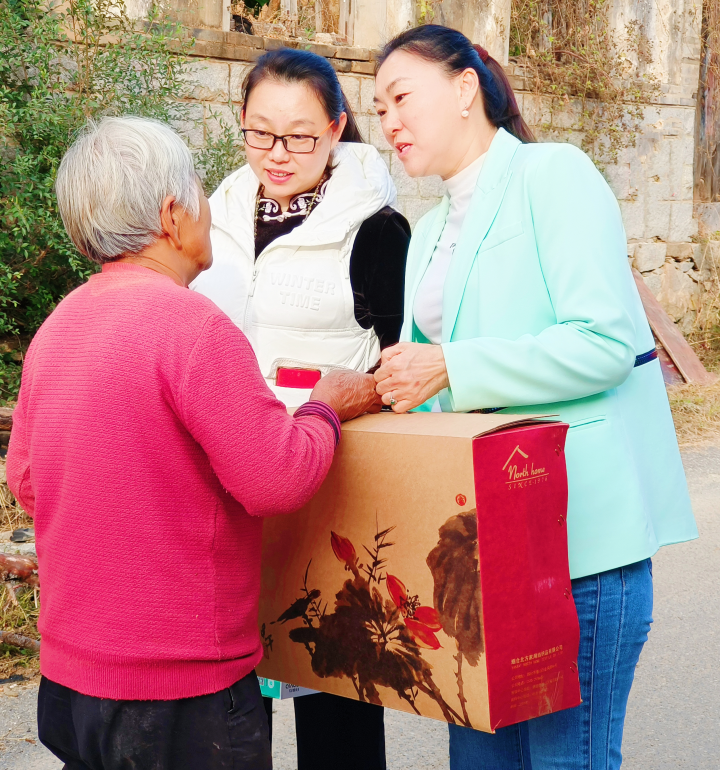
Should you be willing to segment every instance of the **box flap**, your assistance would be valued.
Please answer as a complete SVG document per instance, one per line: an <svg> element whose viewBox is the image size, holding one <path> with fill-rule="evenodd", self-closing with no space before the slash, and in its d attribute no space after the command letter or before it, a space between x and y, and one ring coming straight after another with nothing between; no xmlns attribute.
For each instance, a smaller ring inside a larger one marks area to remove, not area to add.
<svg viewBox="0 0 720 770"><path fill-rule="evenodd" d="M389 412L383 412L373 415L365 415L341 425L343 432L391 433L396 434L438 436L469 439L513 427L543 422L555 422L544 415L515 415L498 412L490 414L468 413L441 413L419 412L400 414Z"/></svg>

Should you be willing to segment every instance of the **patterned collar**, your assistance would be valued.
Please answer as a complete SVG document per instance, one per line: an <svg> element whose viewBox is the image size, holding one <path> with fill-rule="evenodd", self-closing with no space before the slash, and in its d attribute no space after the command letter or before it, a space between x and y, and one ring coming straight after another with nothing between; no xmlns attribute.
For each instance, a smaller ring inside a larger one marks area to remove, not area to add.
<svg viewBox="0 0 720 770"><path fill-rule="evenodd" d="M292 197L287 211L283 212L279 203L275 200L264 195L264 188L261 188L260 196L257 204L258 222L282 222L288 219L298 217L306 218L310 212L324 197L329 179L324 176L317 187Z"/></svg>

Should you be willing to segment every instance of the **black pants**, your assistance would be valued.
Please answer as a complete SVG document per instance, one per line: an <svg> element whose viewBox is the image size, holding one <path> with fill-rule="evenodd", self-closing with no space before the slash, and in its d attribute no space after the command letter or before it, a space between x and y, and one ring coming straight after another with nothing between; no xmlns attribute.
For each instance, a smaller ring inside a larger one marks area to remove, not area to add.
<svg viewBox="0 0 720 770"><path fill-rule="evenodd" d="M298 763L298 770L386 770L384 722L384 707L323 693L294 698ZM271 730L271 699L264 698L270 717Z"/></svg>
<svg viewBox="0 0 720 770"><path fill-rule="evenodd" d="M252 672L229 688L213 694L169 701L120 701L87 696L44 678L41 682L38 701L38 727L40 741L65 764L64 770L267 770L271 770L272 764L267 718L255 673Z"/></svg>

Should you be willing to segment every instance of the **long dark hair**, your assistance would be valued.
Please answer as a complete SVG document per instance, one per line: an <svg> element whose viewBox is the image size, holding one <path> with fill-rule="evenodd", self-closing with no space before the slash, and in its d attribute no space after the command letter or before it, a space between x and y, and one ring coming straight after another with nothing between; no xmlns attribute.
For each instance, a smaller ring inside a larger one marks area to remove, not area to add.
<svg viewBox="0 0 720 770"><path fill-rule="evenodd" d="M330 120L338 121L342 112L347 113L347 122L339 141L346 142L365 143L341 87L335 71L326 59L308 51L286 48L280 49L263 54L246 77L243 86L243 111L245 109L253 89L266 79L289 83L302 83L309 87L319 100Z"/></svg>
<svg viewBox="0 0 720 770"><path fill-rule="evenodd" d="M400 34L385 45L378 60L377 69L394 51L402 50L420 57L424 60L440 64L450 76L455 76L469 68L474 69L478 76L483 99L485 113L488 119L494 126L503 128L524 143L536 142L535 137L520 113L513 90L501 65L481 46L472 44L468 38L458 31L439 25L428 24L411 29Z"/></svg>

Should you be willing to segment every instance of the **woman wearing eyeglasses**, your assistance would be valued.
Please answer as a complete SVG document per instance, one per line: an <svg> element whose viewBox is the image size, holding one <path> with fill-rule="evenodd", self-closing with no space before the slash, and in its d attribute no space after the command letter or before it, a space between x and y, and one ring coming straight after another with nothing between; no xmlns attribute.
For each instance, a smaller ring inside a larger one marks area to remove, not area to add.
<svg viewBox="0 0 720 770"><path fill-rule="evenodd" d="M374 147L364 144L334 71L326 59L305 51L284 49L262 55L245 80L242 119L248 163L225 180L211 198L213 266L199 277L192 287L212 299L249 337L268 385L289 407L303 403L320 376L337 365L364 372L379 362L381 349L398 341L402 319L404 272L410 232L407 222L393 207L397 195L385 163ZM386 767L382 707L323 694L296 698L295 703L299 770L352 769L382 770Z"/></svg>

